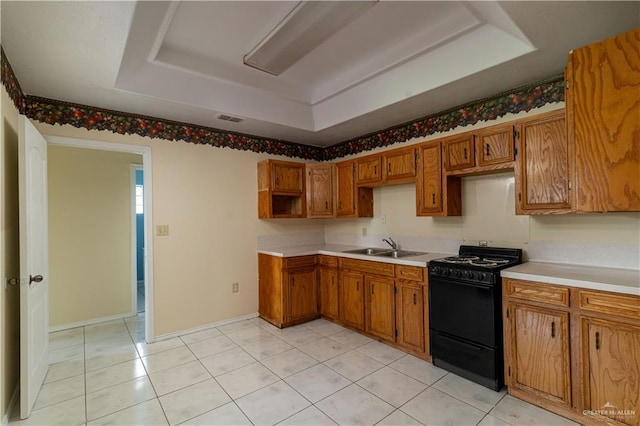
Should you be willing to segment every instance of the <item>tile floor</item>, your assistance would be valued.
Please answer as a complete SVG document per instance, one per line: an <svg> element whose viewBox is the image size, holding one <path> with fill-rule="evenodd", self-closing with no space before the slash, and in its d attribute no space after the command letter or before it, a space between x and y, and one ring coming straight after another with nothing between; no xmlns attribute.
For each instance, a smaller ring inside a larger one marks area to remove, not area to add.
<svg viewBox="0 0 640 426"><path fill-rule="evenodd" d="M150 344L144 343L144 316L140 316L52 333L50 337L50 370L37 400L31 417L21 422L15 415L10 424L67 425L164 425L168 424L209 425L419 425L562 425L575 423L506 395L504 391L496 393L438 368L429 363L324 320L320 320L280 330L258 318L234 323Z"/></svg>

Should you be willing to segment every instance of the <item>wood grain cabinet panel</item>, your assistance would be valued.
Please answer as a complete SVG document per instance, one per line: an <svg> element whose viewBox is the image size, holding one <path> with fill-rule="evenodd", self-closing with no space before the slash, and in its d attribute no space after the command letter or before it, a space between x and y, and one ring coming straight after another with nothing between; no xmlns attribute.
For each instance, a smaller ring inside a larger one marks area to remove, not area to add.
<svg viewBox="0 0 640 426"><path fill-rule="evenodd" d="M640 211L640 54L640 28L634 30L570 52L567 70L568 88L566 94L567 109L570 123L570 137L574 138L576 165L576 211L586 212Z"/></svg>
<svg viewBox="0 0 640 426"><path fill-rule="evenodd" d="M584 318L583 323L584 347L583 352L585 356L584 364L585 374L588 379L585 385L585 410L590 413L592 417L612 419L621 424L636 426L640 424L640 356L640 327L626 326L596 319Z"/></svg>
<svg viewBox="0 0 640 426"><path fill-rule="evenodd" d="M356 187L356 164L354 160L337 163L337 217L373 217L373 188Z"/></svg>
<svg viewBox="0 0 640 426"><path fill-rule="evenodd" d="M514 161L514 143L513 126L509 124L501 126L493 126L486 130L477 132L475 135L477 159L478 166L483 166Z"/></svg>
<svg viewBox="0 0 640 426"><path fill-rule="evenodd" d="M465 134L464 136L458 137L453 137L448 139L443 142L443 148L445 155L445 170L449 171L467 168L475 166L475 155L473 135L471 134Z"/></svg>
<svg viewBox="0 0 640 426"><path fill-rule="evenodd" d="M566 123L564 109L530 119L520 121L518 127L519 160L516 166L516 210L518 214L539 214L565 212L571 212L571 175L573 168L573 158L568 144Z"/></svg>
<svg viewBox="0 0 640 426"><path fill-rule="evenodd" d="M509 386L532 393L539 397L570 406L571 400L569 337L569 317L567 312L556 311L544 308L513 303L509 305L508 312L510 332L509 346L509 356L507 380Z"/></svg>
<svg viewBox="0 0 640 426"><path fill-rule="evenodd" d="M307 218L336 217L336 169L334 164L306 164L306 175Z"/></svg>
<svg viewBox="0 0 640 426"><path fill-rule="evenodd" d="M304 189L304 180L303 178L304 164L272 160L271 162L272 174L271 176L272 180L271 184L274 192L287 192L301 194Z"/></svg>
<svg viewBox="0 0 640 426"><path fill-rule="evenodd" d="M339 319L339 278L337 264L333 267L325 266L320 266L318 269L318 278L320 298L320 314L333 319Z"/></svg>
<svg viewBox="0 0 640 426"><path fill-rule="evenodd" d="M258 188L258 217L262 219L273 218L298 218L305 217L306 213L305 181L304 176L305 163L301 163L277 160L265 160L258 162L257 166Z"/></svg>
<svg viewBox="0 0 640 426"><path fill-rule="evenodd" d="M395 303L394 294L395 290L393 278L365 275L366 292L365 325L365 331L388 341L395 341Z"/></svg>
<svg viewBox="0 0 640 426"><path fill-rule="evenodd" d="M418 283L398 280L396 284L396 325L397 333L396 342L400 345L419 352L425 352L425 330L424 287Z"/></svg>
<svg viewBox="0 0 640 426"><path fill-rule="evenodd" d="M364 330L365 315L364 311L365 304L364 291L364 277L362 273L350 271L340 271L339 277L340 295L340 318L343 322L352 327L359 330Z"/></svg>
<svg viewBox="0 0 640 426"><path fill-rule="evenodd" d="M412 147L413 148L401 149L397 149L383 153L383 180L387 183L397 183L410 182L415 180L417 170L416 149Z"/></svg>
<svg viewBox="0 0 640 426"><path fill-rule="evenodd" d="M428 215L433 213L442 212L442 167L441 146L438 142L437 144L425 144L418 147L420 163L419 174L416 186L416 197L417 215Z"/></svg>
<svg viewBox="0 0 640 426"><path fill-rule="evenodd" d="M368 156L356 159L356 182L358 185L365 184L376 184L382 182L382 157L379 155L375 155L371 156Z"/></svg>
<svg viewBox="0 0 640 426"><path fill-rule="evenodd" d="M293 323L302 322L317 317L318 313L317 304L317 284L315 267L308 267L300 270L293 270L288 273L288 293L286 314L288 323Z"/></svg>

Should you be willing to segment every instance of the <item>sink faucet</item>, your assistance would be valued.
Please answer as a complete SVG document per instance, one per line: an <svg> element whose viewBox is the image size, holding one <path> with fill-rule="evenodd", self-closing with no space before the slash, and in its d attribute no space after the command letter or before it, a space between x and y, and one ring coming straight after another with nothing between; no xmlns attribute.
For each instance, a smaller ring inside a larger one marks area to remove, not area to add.
<svg viewBox="0 0 640 426"><path fill-rule="evenodd" d="M390 237L387 239L383 239L383 241L389 245L390 245L393 250L398 250L398 244Z"/></svg>

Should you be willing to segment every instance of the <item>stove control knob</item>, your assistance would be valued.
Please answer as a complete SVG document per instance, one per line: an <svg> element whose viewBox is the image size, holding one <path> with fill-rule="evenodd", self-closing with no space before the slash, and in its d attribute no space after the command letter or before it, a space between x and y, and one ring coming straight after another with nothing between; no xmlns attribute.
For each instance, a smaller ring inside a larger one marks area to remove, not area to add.
<svg viewBox="0 0 640 426"><path fill-rule="evenodd" d="M472 271L468 271L466 275L467 278L469 279L473 279L474 277L474 273Z"/></svg>

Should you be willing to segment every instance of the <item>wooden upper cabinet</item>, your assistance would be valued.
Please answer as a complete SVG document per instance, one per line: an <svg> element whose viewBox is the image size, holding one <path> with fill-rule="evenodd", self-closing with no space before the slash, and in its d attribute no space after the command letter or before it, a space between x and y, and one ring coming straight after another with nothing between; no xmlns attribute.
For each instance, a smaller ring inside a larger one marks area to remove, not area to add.
<svg viewBox="0 0 640 426"><path fill-rule="evenodd" d="M382 182L382 159L381 155L373 155L356 159L356 182L358 185L365 184L374 184Z"/></svg>
<svg viewBox="0 0 640 426"><path fill-rule="evenodd" d="M445 169L448 171L467 168L476 166L475 165L474 142L472 134L464 134L466 135L448 138L443 141L443 149L445 157Z"/></svg>
<svg viewBox="0 0 640 426"><path fill-rule="evenodd" d="M567 82L566 101L570 131L569 135L575 142L576 173L575 192L576 210L582 212L640 211L640 54L640 28L570 52L567 70Z"/></svg>
<svg viewBox="0 0 640 426"><path fill-rule="evenodd" d="M416 150L415 146L410 148L402 149L397 149L383 153L383 180L387 183L396 183L411 182L415 180L417 169L417 159Z"/></svg>
<svg viewBox="0 0 640 426"><path fill-rule="evenodd" d="M356 171L356 164L354 160L349 160L336 164L337 174L337 217L373 217L373 188L357 187L355 175Z"/></svg>
<svg viewBox="0 0 640 426"><path fill-rule="evenodd" d="M537 214L571 212L571 182L570 178L573 167L573 159L567 138L567 130L564 109L518 122L518 134L519 156L515 171L516 187L516 214Z"/></svg>
<svg viewBox="0 0 640 426"><path fill-rule="evenodd" d="M277 160L263 160L258 163L257 167L258 189L258 218L298 218L305 217L306 213L305 181L304 176L305 164L301 163Z"/></svg>
<svg viewBox="0 0 640 426"><path fill-rule="evenodd" d="M336 217L336 166L333 164L306 164L306 191L307 217L311 218L326 217Z"/></svg>
<svg viewBox="0 0 640 426"><path fill-rule="evenodd" d="M299 194L304 191L304 180L303 176L304 170L304 163L299 163L271 160L271 187L274 192L286 192Z"/></svg>
<svg viewBox="0 0 640 426"><path fill-rule="evenodd" d="M485 130L478 131L475 135L477 162L477 166L484 166L514 161L514 135L512 124L498 126L493 126Z"/></svg>
<svg viewBox="0 0 640 426"><path fill-rule="evenodd" d="M441 147L440 143L423 144L418 148L420 161L419 174L416 186L416 199L417 215L423 215L442 211L442 174Z"/></svg>

